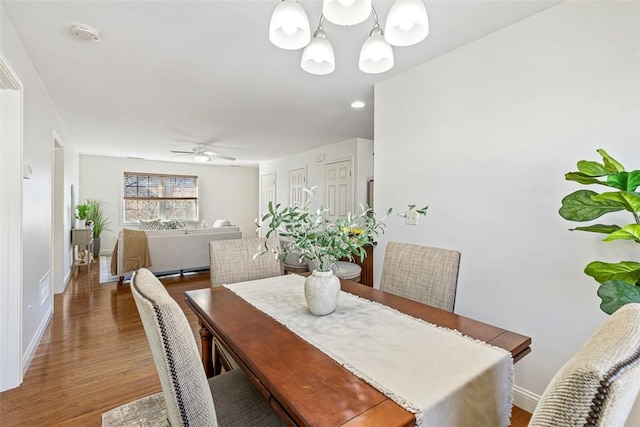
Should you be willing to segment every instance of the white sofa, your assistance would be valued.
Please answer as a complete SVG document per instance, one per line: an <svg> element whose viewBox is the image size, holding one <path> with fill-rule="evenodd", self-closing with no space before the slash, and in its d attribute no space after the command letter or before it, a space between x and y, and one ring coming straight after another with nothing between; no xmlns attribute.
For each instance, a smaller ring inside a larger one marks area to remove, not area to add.
<svg viewBox="0 0 640 427"><path fill-rule="evenodd" d="M209 242L214 240L241 239L243 234L237 226L225 226L216 228L198 229L158 230L146 230L150 255L152 265L148 269L154 273L183 272L189 270L209 269ZM125 274L131 273L123 270L124 240L122 230L117 241L118 249L117 274L123 281Z"/></svg>

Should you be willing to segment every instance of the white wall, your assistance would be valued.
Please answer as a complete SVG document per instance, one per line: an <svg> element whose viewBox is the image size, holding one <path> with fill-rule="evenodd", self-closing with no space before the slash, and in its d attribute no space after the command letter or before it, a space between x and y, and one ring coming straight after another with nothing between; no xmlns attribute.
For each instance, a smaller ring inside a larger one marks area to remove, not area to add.
<svg viewBox="0 0 640 427"><path fill-rule="evenodd" d="M602 243L599 235L567 231L572 225L557 214L562 197L581 187L564 179L564 173L575 169L579 159L600 160L595 150L602 147L630 169L640 168L639 2L574 2L563 3L375 86L375 137L376 206L395 206L426 200L431 208L416 229L393 223L377 248L375 277L379 279L385 244L389 241L402 241L455 249L462 251L456 312L531 336L533 352L517 364L517 385L535 394L541 394L551 377L605 317L598 307L597 283L581 272L588 262L598 259L612 262L640 257L639 245L629 242ZM631 215L620 215L620 219L631 223Z"/></svg>
<svg viewBox="0 0 640 427"><path fill-rule="evenodd" d="M353 173L355 178L354 183L354 211L359 212L359 203L367 204L366 181L373 178L373 141L359 138L355 138L342 142L328 145L304 152L260 163L259 170L260 176L276 171L276 202L285 205L289 205L289 171L294 169L307 167L307 184L309 188L317 186L315 191L316 195L312 201L318 205L325 205L324 199L325 165L335 161L352 159L354 167Z"/></svg>
<svg viewBox="0 0 640 427"><path fill-rule="evenodd" d="M150 161L127 158L121 158L80 155L80 181L79 202L89 198L101 200L105 203L105 213L112 221L109 231L105 231L101 237L101 253L105 255L110 254L115 244L118 232L125 226L122 221L123 172L139 172L194 175L198 175L200 217L211 227L216 219L227 219L240 227L244 237L255 237L255 220L258 207L258 168L208 165Z"/></svg>
<svg viewBox="0 0 640 427"><path fill-rule="evenodd" d="M65 189L77 181L77 154L50 98L4 11L0 5L0 49L24 85L23 112L23 162L32 166L33 174L31 179L23 181L23 266L22 299L22 341L23 365L25 370L33 356L53 310L52 297L53 292L52 271L52 187L53 137L54 131L58 136L60 142L65 145L64 162L70 168L64 173ZM68 225L62 234L67 236L70 229ZM68 277L69 268L60 275ZM43 291L45 298L40 298Z"/></svg>

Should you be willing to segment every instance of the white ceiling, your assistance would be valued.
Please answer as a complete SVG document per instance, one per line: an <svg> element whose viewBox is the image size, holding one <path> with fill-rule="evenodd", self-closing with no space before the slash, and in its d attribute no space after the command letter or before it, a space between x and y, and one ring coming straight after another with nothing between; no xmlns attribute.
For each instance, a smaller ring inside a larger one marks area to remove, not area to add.
<svg viewBox="0 0 640 427"><path fill-rule="evenodd" d="M414 47L394 48L396 66L391 71L378 75L368 75L358 71L357 62L360 47L372 26L372 20L347 28L325 23L325 30L334 47L336 58L336 72L327 76L309 75L299 67L301 51L284 51L270 44L267 34L270 15L278 0L138 1L42 1L14 0L1 2L80 153L171 161L193 161L191 156L175 156L169 150L189 150L199 142L210 142L212 150L238 158L236 164L247 165L355 137L373 139L373 87L376 83L555 5L559 1L527 0L484 1L426 0L431 32L426 40ZM102 38L100 42L86 42L71 37L70 28L75 23L88 24L100 30ZM300 0L314 28L320 16L321 0ZM391 5L391 0L374 0L373 4L383 22ZM365 109L355 110L349 106L353 100L364 100ZM227 164L227 161L215 161L211 164Z"/></svg>

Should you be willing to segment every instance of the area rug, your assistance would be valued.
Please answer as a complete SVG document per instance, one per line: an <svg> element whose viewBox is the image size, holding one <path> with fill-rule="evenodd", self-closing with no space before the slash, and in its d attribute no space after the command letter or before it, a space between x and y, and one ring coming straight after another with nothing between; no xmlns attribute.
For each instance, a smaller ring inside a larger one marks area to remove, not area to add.
<svg viewBox="0 0 640 427"><path fill-rule="evenodd" d="M167 419L165 402L161 392L128 403L112 409L102 414L102 427L161 427L170 426Z"/></svg>
<svg viewBox="0 0 640 427"><path fill-rule="evenodd" d="M100 256L100 272L99 283L104 283L117 282L120 277L111 275L111 256ZM129 280L131 275L125 275L125 280Z"/></svg>

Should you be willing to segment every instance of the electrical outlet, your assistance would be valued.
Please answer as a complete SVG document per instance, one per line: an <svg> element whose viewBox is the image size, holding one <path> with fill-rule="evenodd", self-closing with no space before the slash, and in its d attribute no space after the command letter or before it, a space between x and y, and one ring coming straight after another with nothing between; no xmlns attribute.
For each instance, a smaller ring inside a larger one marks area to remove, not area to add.
<svg viewBox="0 0 640 427"><path fill-rule="evenodd" d="M31 312L32 306L30 305L28 305L27 310L27 316L28 320L31 320Z"/></svg>
<svg viewBox="0 0 640 427"><path fill-rule="evenodd" d="M410 211L406 213L405 220L405 224L410 225L417 225L418 223L418 213L414 211Z"/></svg>

